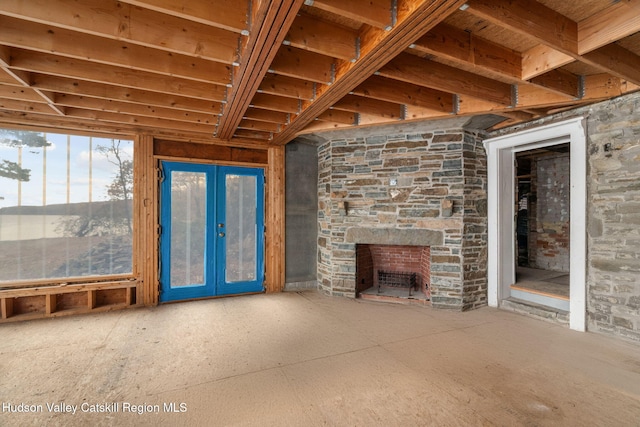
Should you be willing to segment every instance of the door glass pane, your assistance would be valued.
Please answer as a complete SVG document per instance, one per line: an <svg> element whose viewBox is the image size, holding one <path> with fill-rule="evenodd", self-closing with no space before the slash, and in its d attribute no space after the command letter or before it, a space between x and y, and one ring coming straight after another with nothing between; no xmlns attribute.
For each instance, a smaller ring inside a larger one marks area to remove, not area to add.
<svg viewBox="0 0 640 427"><path fill-rule="evenodd" d="M206 199L206 174L199 172L183 172L173 171L171 177L171 246L170 269L171 274L170 281L171 287L178 287L204 283Z"/></svg>
<svg viewBox="0 0 640 427"><path fill-rule="evenodd" d="M256 216L257 206L257 180L255 176L232 175L226 175L226 283L256 280L257 264L257 220Z"/></svg>

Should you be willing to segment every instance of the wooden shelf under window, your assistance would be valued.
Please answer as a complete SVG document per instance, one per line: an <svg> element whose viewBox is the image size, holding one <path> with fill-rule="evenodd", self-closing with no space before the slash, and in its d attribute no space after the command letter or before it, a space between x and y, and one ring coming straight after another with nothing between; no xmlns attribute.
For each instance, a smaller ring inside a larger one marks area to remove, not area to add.
<svg viewBox="0 0 640 427"><path fill-rule="evenodd" d="M137 290L140 282L131 280L85 284L66 284L25 288L17 288L0 290L0 323L85 313L100 312L133 307L138 305Z"/></svg>

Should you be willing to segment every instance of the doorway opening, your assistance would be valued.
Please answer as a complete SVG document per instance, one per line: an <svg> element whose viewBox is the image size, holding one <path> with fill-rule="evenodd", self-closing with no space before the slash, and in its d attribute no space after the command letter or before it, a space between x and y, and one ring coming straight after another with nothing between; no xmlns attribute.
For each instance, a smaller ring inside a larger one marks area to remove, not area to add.
<svg viewBox="0 0 640 427"><path fill-rule="evenodd" d="M516 270L515 281L510 287L510 296L515 299L545 306L566 312L570 311L570 149L569 143L565 143L515 153L515 215L516 251L515 258Z"/></svg>
<svg viewBox="0 0 640 427"><path fill-rule="evenodd" d="M568 195L569 202L567 211L570 225L565 232L570 236L566 250L569 267L569 305L568 320L570 329L582 331L586 330L586 195L587 159L584 117L577 117L572 119L485 140L484 144L487 152L488 207L488 304L493 307L509 307L509 299L513 297L512 285L516 284L517 266L516 258L520 258L517 232L518 190L526 193L527 185L523 178L522 187L517 182L516 159L523 153L541 149L551 152L564 145L569 147L569 165L568 170L570 191ZM527 233L527 258L531 249L529 242L531 235ZM541 198L537 195L537 203L541 203ZM541 239L536 235L536 243Z"/></svg>

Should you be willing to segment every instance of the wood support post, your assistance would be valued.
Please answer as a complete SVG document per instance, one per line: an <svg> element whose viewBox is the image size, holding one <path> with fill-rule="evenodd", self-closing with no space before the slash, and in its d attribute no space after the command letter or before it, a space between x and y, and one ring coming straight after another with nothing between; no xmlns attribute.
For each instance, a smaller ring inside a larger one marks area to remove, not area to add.
<svg viewBox="0 0 640 427"><path fill-rule="evenodd" d="M158 279L157 275L158 261L157 208L157 177L153 152L153 137L149 135L139 135L136 139L136 155L134 159L134 178L135 182L134 189L138 191L134 196L134 225L137 232L134 239L134 275L143 284L137 288L136 302L146 305L158 305Z"/></svg>
<svg viewBox="0 0 640 427"><path fill-rule="evenodd" d="M266 216L265 220L266 230L266 258L265 262L266 270L266 279L265 284L266 292L279 292L284 289L285 279L285 157L284 146L276 146L268 148L268 164L266 176L267 183L266 188Z"/></svg>

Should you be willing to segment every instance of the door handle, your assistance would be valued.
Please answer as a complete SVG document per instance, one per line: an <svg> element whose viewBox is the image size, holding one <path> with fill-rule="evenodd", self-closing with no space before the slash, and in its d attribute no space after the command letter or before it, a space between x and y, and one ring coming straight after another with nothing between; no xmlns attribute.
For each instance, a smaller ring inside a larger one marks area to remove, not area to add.
<svg viewBox="0 0 640 427"><path fill-rule="evenodd" d="M225 233L223 232L219 232L218 235L220 237L224 237L225 235Z"/></svg>

